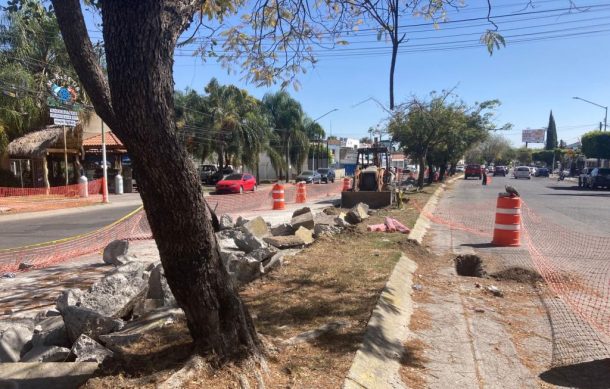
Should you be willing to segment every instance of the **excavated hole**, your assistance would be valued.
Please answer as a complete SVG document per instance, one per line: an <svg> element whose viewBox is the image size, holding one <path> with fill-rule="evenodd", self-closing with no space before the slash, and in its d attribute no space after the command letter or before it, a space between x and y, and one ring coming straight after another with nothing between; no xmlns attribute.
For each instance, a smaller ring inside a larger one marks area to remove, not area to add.
<svg viewBox="0 0 610 389"><path fill-rule="evenodd" d="M479 256L475 255L468 254L466 255L461 255L455 258L455 267L458 275L462 276L475 277L479 277L481 278L486 276L486 273L483 267L483 260Z"/></svg>

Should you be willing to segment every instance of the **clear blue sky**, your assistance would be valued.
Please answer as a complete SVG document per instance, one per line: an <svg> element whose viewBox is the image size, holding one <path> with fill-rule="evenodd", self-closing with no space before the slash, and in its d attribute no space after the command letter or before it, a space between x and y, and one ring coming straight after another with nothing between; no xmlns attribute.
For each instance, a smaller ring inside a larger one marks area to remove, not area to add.
<svg viewBox="0 0 610 389"><path fill-rule="evenodd" d="M398 103L414 95L424 97L431 91L457 87L456 93L468 103L498 98L502 103L497 116L498 126L510 121L515 127L503 134L516 146L521 145L521 129L546 127L552 109L558 128L558 138L574 143L582 133L597 127L604 114L604 109L571 98L578 96L603 105L610 105L610 0L574 0L583 12L549 11L570 7L568 0L534 0L535 8L523 9L528 0L493 0L493 16L525 13L494 19L507 39L507 46L489 56L484 46L478 43L480 35L489 25L483 20L456 22L464 19L485 17L487 1L466 1L469 6L459 12L449 11L448 20L455 22L442 25L436 30L430 26L413 26L427 21L415 18L405 18L401 23L410 41L401 46L396 69L395 94ZM309 117L316 118L333 109L339 109L320 120L327 133L339 136L358 137L366 136L368 128L382 122L388 114L372 100L354 107L358 103L371 97L389 106L388 84L390 57L388 43L376 41L375 34L359 31L348 46L330 51L321 51L318 65L300 78L301 90L288 90L301 104ZM215 61L204 62L190 55L195 46L188 46L176 56L174 75L177 89L193 88L203 94L203 86L214 76L222 83L234 83L259 98L269 91L276 91L278 87L260 88L242 83L240 75L230 75ZM101 33L93 21L99 17L86 11L90 32L93 38L101 38Z"/></svg>
<svg viewBox="0 0 610 389"><path fill-rule="evenodd" d="M610 51L610 1L575 1L579 6L609 4L605 7L590 8L587 12L540 12L570 7L567 0L536 1L536 8L523 10L524 0L493 1L495 7L492 16L521 12L538 12L534 14L500 18L496 20L507 39L507 46L490 56L484 46L432 52L401 53L398 58L395 83L395 95L398 102L405 101L412 95L424 96L434 89L438 91L458 85L456 92L468 103L497 98L503 103L498 112L498 125L509 122L515 127L503 134L515 145L521 145L521 129L547 127L550 109L554 115L558 129L558 137L572 144L584 132L597 127L604 115L604 109L571 98L578 96L602 105L610 105L609 59ZM370 101L354 107L358 103L372 96L385 105L389 105L388 84L390 59L389 44L375 41L375 36L355 39L369 41L345 46L353 55L331 58L332 52L322 52L319 63L299 80L302 86L299 91L288 90L301 103L308 114L315 119L334 108L339 109L320 120L327 133L339 136L358 137L367 135L367 129L383 120L387 115L375 102ZM240 75L230 75L213 61L206 64L196 57L177 56L174 74L177 89L189 87L200 91L212 76L222 83L232 83L247 89L258 98L275 88L257 88L240 81ZM465 40L475 45L484 29L484 21L441 25L439 30L424 26L406 29L411 40L401 49L438 47L429 44ZM468 2L472 9L449 13L449 21L485 16L484 1ZM421 19L404 19L404 25L425 22ZM529 42L514 42L522 39L537 39Z"/></svg>

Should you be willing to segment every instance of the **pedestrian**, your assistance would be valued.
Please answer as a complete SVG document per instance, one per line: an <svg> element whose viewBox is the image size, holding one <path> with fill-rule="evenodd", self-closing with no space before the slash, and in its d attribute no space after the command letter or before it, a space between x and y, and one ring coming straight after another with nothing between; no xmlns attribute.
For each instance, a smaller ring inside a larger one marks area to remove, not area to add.
<svg viewBox="0 0 610 389"><path fill-rule="evenodd" d="M482 176L482 185L487 185L487 173L485 169L483 169Z"/></svg>

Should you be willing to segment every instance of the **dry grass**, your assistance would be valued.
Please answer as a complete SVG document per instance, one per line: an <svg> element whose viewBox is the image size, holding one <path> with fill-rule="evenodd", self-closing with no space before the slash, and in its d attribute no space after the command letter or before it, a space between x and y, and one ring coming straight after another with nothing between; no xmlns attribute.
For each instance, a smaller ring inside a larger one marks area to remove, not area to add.
<svg viewBox="0 0 610 389"><path fill-rule="evenodd" d="M267 276L248 285L241 293L269 353L267 360L269 369L263 376L266 388L340 388L363 336L367 323L381 291L407 243L407 236L397 233L372 233L366 231L366 224L382 223L387 215L413 227L419 211L407 204L403 210L385 209L377 211L365 222L336 236L319 239L312 245L293 257L287 257L283 267ZM161 333L147 337L133 347L128 354L104 367L101 376L88 382L87 388L152 387L164 380L188 358L192 345L184 322L178 322L167 333L168 339ZM247 376L251 387L256 387L251 367L230 363L219 370L203 370L187 387L227 388L239 387L240 374ZM347 326L333 333L329 333L309 342L285 347L281 341L335 321L347 322ZM427 188L424 192L411 195L421 203L427 200L435 188ZM418 357L412 356L409 360L416 361Z"/></svg>

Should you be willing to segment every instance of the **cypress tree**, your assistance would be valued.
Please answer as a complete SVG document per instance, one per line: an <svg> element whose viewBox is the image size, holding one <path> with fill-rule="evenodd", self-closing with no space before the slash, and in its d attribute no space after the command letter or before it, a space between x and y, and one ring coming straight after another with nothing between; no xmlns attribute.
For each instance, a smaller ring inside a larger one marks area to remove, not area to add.
<svg viewBox="0 0 610 389"><path fill-rule="evenodd" d="M547 128L546 139L545 149L548 150L552 150L556 148L557 146L557 134L555 121L553 115L552 110L551 110L549 119L549 123Z"/></svg>

